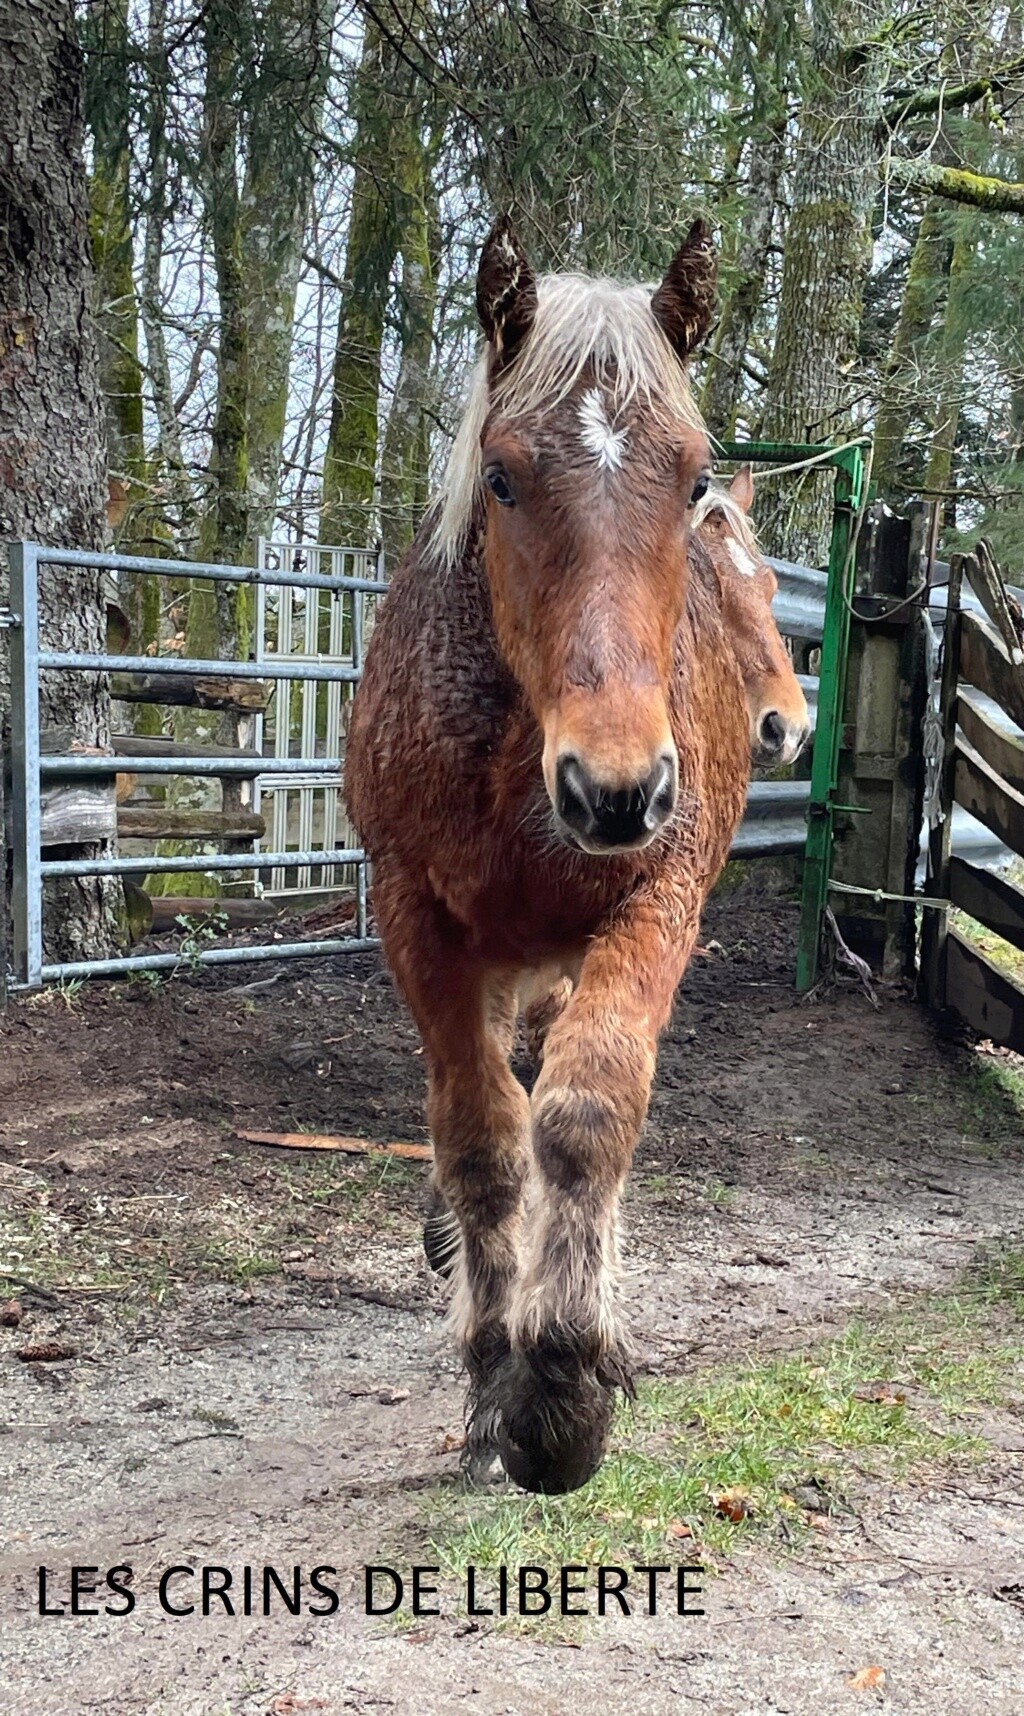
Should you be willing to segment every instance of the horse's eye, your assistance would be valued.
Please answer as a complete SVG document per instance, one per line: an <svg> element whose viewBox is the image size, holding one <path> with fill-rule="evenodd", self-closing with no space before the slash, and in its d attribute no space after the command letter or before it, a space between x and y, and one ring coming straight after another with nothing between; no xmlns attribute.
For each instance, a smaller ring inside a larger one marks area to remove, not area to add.
<svg viewBox="0 0 1024 1716"><path fill-rule="evenodd" d="M515 505L515 500L505 472L499 467L491 467L485 473L485 480L492 493L499 504L505 507L511 507Z"/></svg>
<svg viewBox="0 0 1024 1716"><path fill-rule="evenodd" d="M709 487L709 476L705 473L698 478L691 495L689 505L694 507L706 494Z"/></svg>

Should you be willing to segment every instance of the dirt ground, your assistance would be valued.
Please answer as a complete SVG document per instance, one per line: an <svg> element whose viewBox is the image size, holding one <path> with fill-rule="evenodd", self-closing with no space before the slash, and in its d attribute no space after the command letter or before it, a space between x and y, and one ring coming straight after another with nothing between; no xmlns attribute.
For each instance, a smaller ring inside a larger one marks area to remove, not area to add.
<svg viewBox="0 0 1024 1716"><path fill-rule="evenodd" d="M702 1614L500 1624L468 1616L456 1587L444 1587L441 1617L381 1619L363 1613L364 1565L435 1565L453 1501L473 1513L458 1476L462 1389L443 1324L444 1293L423 1265L419 1240L425 1170L420 1164L276 1151L237 1139L237 1130L338 1131L383 1141L424 1139L418 1042L374 956L86 988L12 1005L0 1024L0 1290L25 1316L0 1331L0 1707L14 1716L284 1716L351 1711L540 1716L579 1708L753 1716L872 1710L1010 1716L1024 1710L1024 1370L1008 1360L1004 1387L966 1410L980 1448L965 1465L911 1462L878 1476L850 1459L846 1514L795 1534L749 1528L708 1559ZM852 988L800 1004L793 991L795 912L790 901L748 888L713 901L667 1042L626 1208L626 1294L648 1377L667 1382L814 1350L852 1325L944 1303L987 1247L1022 1242L1024 1211L1020 1114L970 1046L948 1041L908 997L888 993L878 1013ZM334 1567L338 1612L167 1616L156 1598L161 1573L176 1565L241 1569ZM39 1565L49 1568L48 1606L69 1610L70 1567L133 1567L134 1613L79 1615L37 1613ZM18 1357L49 1341L74 1349L63 1361ZM663 1536L666 1565L694 1558ZM561 1503L527 1503L542 1526ZM932 1412L911 1390L902 1413Z"/></svg>

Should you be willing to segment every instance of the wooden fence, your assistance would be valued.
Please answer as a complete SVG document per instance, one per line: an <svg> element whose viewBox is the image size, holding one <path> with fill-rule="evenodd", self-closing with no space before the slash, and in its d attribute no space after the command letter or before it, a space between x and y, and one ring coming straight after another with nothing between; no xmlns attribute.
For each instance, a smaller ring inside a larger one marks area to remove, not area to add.
<svg viewBox="0 0 1024 1716"><path fill-rule="evenodd" d="M939 817L934 820L929 842L928 897L947 902L1018 950L1024 951L1024 887L950 853L950 828L953 803L963 806L1024 862L1024 739L1018 729L1024 728L1024 613L1006 589L994 562L982 543L975 555L952 557L940 703L944 747L938 793ZM998 1045L1024 1053L1024 986L991 959L937 907L926 910L921 968L928 999ZM965 575L985 610L984 617L961 610L960 595Z"/></svg>

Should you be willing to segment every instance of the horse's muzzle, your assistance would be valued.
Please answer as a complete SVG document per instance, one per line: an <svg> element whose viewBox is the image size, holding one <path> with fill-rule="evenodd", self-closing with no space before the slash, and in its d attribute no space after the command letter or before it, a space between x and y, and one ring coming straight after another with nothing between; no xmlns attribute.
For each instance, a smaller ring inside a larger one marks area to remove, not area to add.
<svg viewBox="0 0 1024 1716"><path fill-rule="evenodd" d="M567 752L557 762L555 808L558 817L577 845L594 854L636 849L646 846L674 812L677 795L677 772L675 758L667 753L659 757L647 779L614 790L595 781L579 758Z"/></svg>
<svg viewBox="0 0 1024 1716"><path fill-rule="evenodd" d="M760 766L772 766L787 765L795 761L803 749L810 735L810 726L807 720L800 722L789 719L777 710L770 710L760 715L753 747L753 762Z"/></svg>

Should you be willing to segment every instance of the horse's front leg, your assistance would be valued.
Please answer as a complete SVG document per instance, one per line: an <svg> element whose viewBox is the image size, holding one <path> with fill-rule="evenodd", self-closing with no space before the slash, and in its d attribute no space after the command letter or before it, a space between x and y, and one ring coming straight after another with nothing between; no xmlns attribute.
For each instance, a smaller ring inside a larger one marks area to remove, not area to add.
<svg viewBox="0 0 1024 1716"><path fill-rule="evenodd" d="M617 1307L617 1223L620 1194L647 1109L659 1035L669 1016L673 995L697 935L696 910L683 911L678 896L665 890L637 896L613 929L590 944L575 993L550 1028L531 1105L535 1181L530 1194L530 1231L511 1309L512 1356L500 1384L501 1452L508 1475L528 1489L560 1493L580 1486L598 1469L607 1443L617 1386L631 1389L628 1350Z"/></svg>
<svg viewBox="0 0 1024 1716"><path fill-rule="evenodd" d="M386 946L397 978L419 1027L428 1067L427 1116L434 1149L434 1179L441 1207L428 1221L424 1236L429 1258L456 1276L451 1315L455 1336L470 1378L467 1464L472 1476L485 1476L497 1453L494 1387L509 1357L508 1309L518 1267L529 1132L529 1103L507 1062L515 1016L515 977L468 957L439 932L437 909L408 916L415 933L386 936ZM380 905L382 928L391 927L385 909Z"/></svg>

